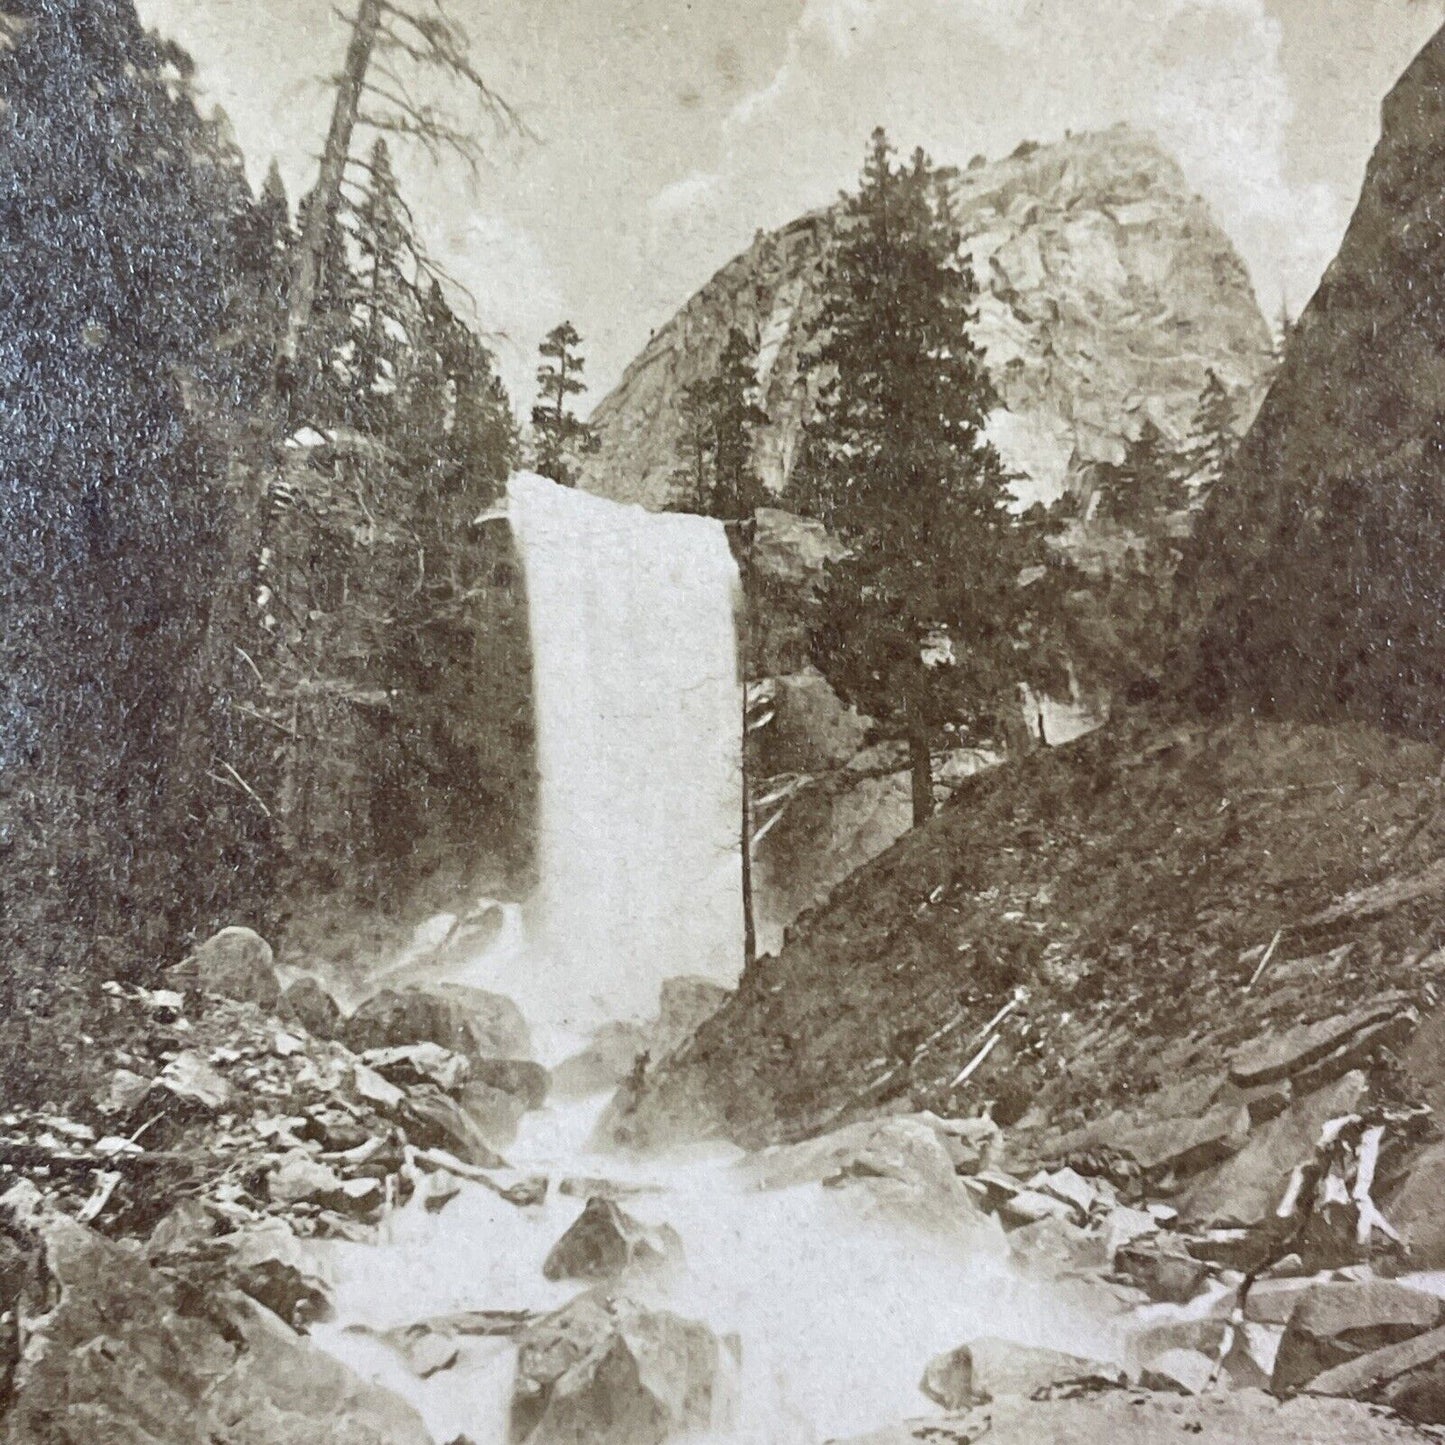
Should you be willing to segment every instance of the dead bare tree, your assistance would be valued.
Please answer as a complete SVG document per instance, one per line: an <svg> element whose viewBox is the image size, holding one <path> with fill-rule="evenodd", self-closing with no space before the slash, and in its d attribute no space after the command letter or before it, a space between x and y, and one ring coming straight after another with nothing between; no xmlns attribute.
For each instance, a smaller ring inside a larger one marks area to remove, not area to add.
<svg viewBox="0 0 1445 1445"><path fill-rule="evenodd" d="M350 153L359 128L406 137L420 144L434 161L448 152L463 159L475 172L484 155L476 133L440 106L418 98L415 83L439 80L466 91L492 129L503 135L529 134L519 114L483 77L471 59L468 35L449 15L442 0L431 0L425 13L385 0L359 0L357 14L347 18L351 31L343 67L338 77L330 124L317 179L296 250L286 324L279 349L278 374L295 372L315 308L328 232L341 206L348 167L359 163Z"/></svg>

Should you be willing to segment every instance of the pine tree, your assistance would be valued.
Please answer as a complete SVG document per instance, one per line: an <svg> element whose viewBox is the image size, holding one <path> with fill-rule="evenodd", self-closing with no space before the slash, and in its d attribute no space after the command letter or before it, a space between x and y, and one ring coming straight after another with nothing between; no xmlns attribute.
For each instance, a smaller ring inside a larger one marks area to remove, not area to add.
<svg viewBox="0 0 1445 1445"><path fill-rule="evenodd" d="M1107 464L1100 469L1098 512L1111 521L1146 532L1157 530L1166 515L1187 505L1188 496L1180 461L1155 423L1146 417L1138 435L1128 443L1123 461L1118 464Z"/></svg>
<svg viewBox="0 0 1445 1445"><path fill-rule="evenodd" d="M684 428L679 443L681 464L673 476L679 508L733 522L750 519L766 496L753 462L755 430L769 421L754 399L756 387L755 351L740 329L731 329L714 373L686 386L680 408Z"/></svg>
<svg viewBox="0 0 1445 1445"><path fill-rule="evenodd" d="M1210 368L1197 405L1183 462L1187 482L1196 497L1206 495L1218 481L1237 447L1238 438L1234 430L1234 405L1228 391L1214 370Z"/></svg>
<svg viewBox="0 0 1445 1445"><path fill-rule="evenodd" d="M539 350L542 360L537 372L539 399L531 414L534 437L534 466L539 473L565 485L576 485L576 456L595 447L595 434L590 426L576 417L569 409L570 400L587 390L582 375L586 363L580 352L581 338L568 320L554 328L540 343Z"/></svg>
<svg viewBox="0 0 1445 1445"><path fill-rule="evenodd" d="M409 344L408 328L416 314L415 294L405 264L411 246L407 221L385 138L377 138L370 153L365 190L355 213L355 245L359 256L358 287L361 312L356 330L353 362L356 421L384 433L395 420L397 408L391 401L401 384L404 360Z"/></svg>
<svg viewBox="0 0 1445 1445"><path fill-rule="evenodd" d="M820 335L809 366L825 379L807 432L805 493L820 518L850 547L847 558L828 567L811 646L814 660L843 698L874 717L885 733L909 742L916 823L932 812L931 747L945 725L988 726L1017 681L1016 649L1024 615L1018 576L1030 557L1029 540L1010 513L1006 470L982 433L996 397L972 333L977 288L943 184L922 151L900 168L882 130L874 132L857 194L845 197L839 230L826 264Z"/></svg>

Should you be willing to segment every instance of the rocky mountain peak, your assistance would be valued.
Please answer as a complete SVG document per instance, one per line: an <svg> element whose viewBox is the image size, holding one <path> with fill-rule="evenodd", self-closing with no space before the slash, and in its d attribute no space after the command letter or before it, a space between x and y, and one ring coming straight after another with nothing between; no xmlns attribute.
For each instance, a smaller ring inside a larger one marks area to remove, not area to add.
<svg viewBox="0 0 1445 1445"><path fill-rule="evenodd" d="M1124 442L1150 417L1168 439L1185 437L1208 370L1214 370L1251 415L1272 342L1240 257L1174 161L1151 136L1122 125L1044 145L1026 142L999 162L977 159L951 175L955 209L981 289L978 331L1005 406L993 423L994 440L1012 466L1029 477L1030 495L1052 497L1079 479L1089 463L1122 458ZM669 498L679 430L679 404L685 385L710 372L733 325L757 340L760 399L772 422L759 440L759 469L783 502L811 398L798 364L816 329L823 253L836 213L825 209L765 235L723 268L658 332L593 414L603 439L585 472L583 486L616 499L661 508Z"/></svg>

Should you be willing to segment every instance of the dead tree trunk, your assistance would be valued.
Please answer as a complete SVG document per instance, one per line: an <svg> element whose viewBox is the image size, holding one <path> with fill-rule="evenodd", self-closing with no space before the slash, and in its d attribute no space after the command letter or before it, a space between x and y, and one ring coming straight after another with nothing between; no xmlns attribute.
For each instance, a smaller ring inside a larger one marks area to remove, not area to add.
<svg viewBox="0 0 1445 1445"><path fill-rule="evenodd" d="M319 286L328 230L336 215L362 95L381 24L384 0L360 0L338 88L315 190L308 207L292 279L285 336L281 345L280 366L294 369L299 362L302 341L310 325Z"/></svg>
<svg viewBox="0 0 1445 1445"><path fill-rule="evenodd" d="M926 822L932 815L934 807L931 751L928 729L920 722L910 723L908 738L911 779L912 813L913 826L917 827Z"/></svg>
<svg viewBox="0 0 1445 1445"><path fill-rule="evenodd" d="M754 521L745 518L738 527L738 559L742 605L741 624L739 628L739 668L741 679L741 854L744 937L744 967L749 968L756 962L757 952L751 853L752 833L750 794L748 696L750 665L749 632L749 592L751 580Z"/></svg>

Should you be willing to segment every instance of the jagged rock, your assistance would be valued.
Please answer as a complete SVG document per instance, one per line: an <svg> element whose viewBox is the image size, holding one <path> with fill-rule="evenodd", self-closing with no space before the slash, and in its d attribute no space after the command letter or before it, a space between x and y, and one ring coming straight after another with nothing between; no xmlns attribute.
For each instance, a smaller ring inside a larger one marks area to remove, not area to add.
<svg viewBox="0 0 1445 1445"><path fill-rule="evenodd" d="M771 715L766 724L755 729L750 739L755 753L755 772L762 777L821 772L842 767L866 745L869 721L855 710L844 705L822 674L810 664L799 672L768 678L749 694L759 693ZM807 574L800 571L796 581L801 582ZM757 547L755 543L753 560L756 567Z"/></svg>
<svg viewBox="0 0 1445 1445"><path fill-rule="evenodd" d="M1160 1225L1154 1216L1147 1211L1121 1207L1110 1211L1104 1221L1105 1240L1111 1256L1119 1250L1140 1240L1152 1237L1159 1233Z"/></svg>
<svg viewBox="0 0 1445 1445"><path fill-rule="evenodd" d="M1041 1173L1029 1181L1029 1188L1064 1203L1073 1210L1076 1222L1086 1222L1099 1197L1096 1188L1071 1168L1064 1168L1050 1173Z"/></svg>
<svg viewBox="0 0 1445 1445"><path fill-rule="evenodd" d="M1445 1142L1427 1147L1412 1162L1403 1182L1386 1207L1385 1212L1392 1225L1400 1235L1413 1268L1433 1270L1445 1268L1445 1180Z"/></svg>
<svg viewBox="0 0 1445 1445"><path fill-rule="evenodd" d="M17 1305L27 1343L1 1436L7 1445L192 1445L201 1440L251 1445L432 1445L429 1433L408 1405L314 1349L269 1311L235 1291L213 1290L199 1300L183 1298L176 1285L127 1250L58 1215L41 1223L44 1275Z"/></svg>
<svg viewBox="0 0 1445 1445"><path fill-rule="evenodd" d="M1283 1326L1287 1325L1301 1299L1320 1282L1316 1277L1275 1278L1257 1281L1249 1291L1245 1304L1244 1317L1248 1321L1266 1325Z"/></svg>
<svg viewBox="0 0 1445 1445"><path fill-rule="evenodd" d="M1214 1367L1213 1359L1198 1351L1186 1349L1172 1349L1163 1352L1153 1358L1140 1374L1140 1383L1144 1389L1193 1396L1203 1394L1210 1383Z"/></svg>
<svg viewBox="0 0 1445 1445"><path fill-rule="evenodd" d="M266 940L248 927L228 927L215 934L169 972L178 987L195 987L204 992L256 1005L266 1012L274 1012L282 994L275 972L273 951Z"/></svg>
<svg viewBox="0 0 1445 1445"><path fill-rule="evenodd" d="M671 1229L644 1226L608 1199L594 1196L549 1253L543 1265L543 1274L548 1280L576 1279L594 1282L611 1282L629 1270L655 1271L681 1264L681 1241Z"/></svg>
<svg viewBox="0 0 1445 1445"><path fill-rule="evenodd" d="M1212 1316L1200 1319L1173 1320L1144 1327L1131 1335L1128 1341L1128 1356L1134 1367L1141 1369L1164 1354L1175 1351L1196 1352L1215 1358L1224 1343L1228 1326L1224 1317Z"/></svg>
<svg viewBox="0 0 1445 1445"><path fill-rule="evenodd" d="M585 1048L559 1064L552 1072L552 1085L561 1097L581 1097L619 1087L628 1079L636 1059L651 1048L651 1032L642 1025L629 1022L612 1022L598 1028Z"/></svg>
<svg viewBox="0 0 1445 1445"><path fill-rule="evenodd" d="M1311 1159L1323 1125L1332 1119L1354 1112L1367 1089L1365 1077L1356 1070L1318 1093L1298 1101L1287 1112L1254 1133L1245 1147L1218 1170L1198 1181L1183 1199L1184 1216L1199 1221L1252 1226L1268 1218L1283 1195L1292 1168Z"/></svg>
<svg viewBox="0 0 1445 1445"><path fill-rule="evenodd" d="M526 1110L540 1109L545 1103L551 1084L551 1075L545 1067L530 1060L514 1059L478 1059L473 1065L471 1078L494 1089L518 1098Z"/></svg>
<svg viewBox="0 0 1445 1445"><path fill-rule="evenodd" d="M299 1151L286 1156L268 1178L267 1185L270 1198L279 1204L312 1203L328 1203L341 1194L342 1178L330 1167Z"/></svg>
<svg viewBox="0 0 1445 1445"><path fill-rule="evenodd" d="M1064 1136L1052 1151L1056 1157L1098 1151L1134 1162L1146 1181L1184 1178L1219 1164L1237 1152L1249 1139L1251 1120L1248 1108L1239 1102L1228 1101L1195 1111L1186 1109L1176 1117L1171 1110L1187 1103L1182 1097L1176 1101L1160 1100L1155 1107L1160 1111L1146 1121L1120 1111ZM1207 1086L1198 1093L1215 1093Z"/></svg>
<svg viewBox="0 0 1445 1445"><path fill-rule="evenodd" d="M279 1009L279 1016L287 1021L296 1023L314 1038L328 1040L340 1038L343 1026L343 1016L334 998L314 978L304 977L292 983L283 993Z"/></svg>
<svg viewBox="0 0 1445 1445"><path fill-rule="evenodd" d="M126 1116L139 1104L151 1087L151 1080L129 1069L117 1068L109 1074L93 1096L93 1102L102 1113L111 1116Z"/></svg>
<svg viewBox="0 0 1445 1445"><path fill-rule="evenodd" d="M918 1118L900 1117L854 1124L804 1143L772 1148L743 1160L740 1166L760 1189L784 1188L810 1182L857 1189L881 1207L914 1215L935 1226L944 1223L973 1232L978 1248L1003 1253L997 1222L987 1216L955 1172L949 1156L933 1127Z"/></svg>
<svg viewBox="0 0 1445 1445"><path fill-rule="evenodd" d="M331 1316L330 1280L315 1252L308 1249L282 1220L268 1219L244 1228L223 1239L229 1251L226 1262L228 1278L236 1287L296 1329Z"/></svg>
<svg viewBox="0 0 1445 1445"><path fill-rule="evenodd" d="M423 1188L423 1205L427 1213L439 1213L462 1193L462 1181L449 1171L443 1169L439 1169L426 1176Z"/></svg>
<svg viewBox="0 0 1445 1445"><path fill-rule="evenodd" d="M1057 1219L1073 1222L1076 1218L1076 1212L1070 1204L1053 1195L1026 1188L1017 1192L1001 1204L998 1213L1007 1224L1019 1226L1033 1224L1045 1219Z"/></svg>
<svg viewBox="0 0 1445 1445"><path fill-rule="evenodd" d="M464 1086L458 1096L459 1103L491 1148L504 1151L515 1139L519 1123L526 1108L525 1099L483 1083L473 1082Z"/></svg>
<svg viewBox="0 0 1445 1445"><path fill-rule="evenodd" d="M1107 1267L1109 1258L1106 1241L1099 1235L1090 1233L1063 1217L1046 1217L1013 1230L1007 1236L1008 1249L1016 1260L1033 1271L1051 1276L1099 1273Z"/></svg>
<svg viewBox="0 0 1445 1445"><path fill-rule="evenodd" d="M1387 1405L1409 1419L1426 1424L1445 1424L1445 1328L1437 1328L1338 1365L1312 1379L1306 1387L1310 1394L1347 1397Z"/></svg>
<svg viewBox="0 0 1445 1445"><path fill-rule="evenodd" d="M434 1087L420 1086L409 1091L397 1114L412 1143L422 1148L439 1148L450 1152L464 1163L484 1168L500 1168L506 1163L489 1145L480 1127L458 1102Z"/></svg>
<svg viewBox="0 0 1445 1445"><path fill-rule="evenodd" d="M990 1117L962 1118L941 1117L928 1112L917 1116L935 1129L958 1173L977 1175L991 1170L1003 1153L1003 1131Z"/></svg>
<svg viewBox="0 0 1445 1445"><path fill-rule="evenodd" d="M218 1231L218 1220L200 1199L184 1199L162 1217L151 1232L145 1246L145 1257L152 1262L169 1256L184 1254L214 1238Z"/></svg>
<svg viewBox="0 0 1445 1445"><path fill-rule="evenodd" d="M229 1081L196 1053L187 1050L168 1063L154 1082L151 1092L175 1102L185 1109L208 1114L220 1113L231 1104L234 1093Z"/></svg>
<svg viewBox="0 0 1445 1445"><path fill-rule="evenodd" d="M1387 995L1357 1010L1259 1039L1236 1052L1230 1063L1230 1080L1244 1088L1273 1084L1309 1073L1316 1086L1330 1082L1366 1061L1370 1050L1383 1044L1395 1044L1408 1037L1418 1022L1418 1015L1400 995Z"/></svg>
<svg viewBox="0 0 1445 1445"><path fill-rule="evenodd" d="M668 1312L646 1310L626 1299L588 1292L561 1309L527 1325L518 1338L518 1360L508 1436L515 1445L658 1445L674 1435L726 1428L719 1342L705 1326Z"/></svg>
<svg viewBox="0 0 1445 1445"><path fill-rule="evenodd" d="M1290 1316L1276 1361L1271 1386L1277 1394L1294 1394L1318 1376L1346 1362L1433 1330L1445 1319L1445 1306L1437 1298L1389 1281L1375 1280L1364 1283L1331 1283L1315 1285L1305 1292Z"/></svg>
<svg viewBox="0 0 1445 1445"><path fill-rule="evenodd" d="M471 1076L471 1064L466 1057L434 1043L425 1042L387 1048L367 1050L360 1056L363 1063L393 1083L400 1085L431 1083L447 1092L458 1091Z"/></svg>
<svg viewBox="0 0 1445 1445"><path fill-rule="evenodd" d="M1162 1303L1183 1304L1194 1298L1201 1291L1209 1276L1208 1266L1171 1241L1139 1241L1119 1250L1113 1259L1116 1272L1145 1292L1151 1300Z"/></svg>
<svg viewBox="0 0 1445 1445"><path fill-rule="evenodd" d="M416 987L383 990L361 1004L346 1022L343 1037L348 1046L357 1053L428 1041L466 1056L481 1058L516 1058L528 1056L532 1048L525 1021L514 1003L504 996L460 985L442 984L427 988Z"/></svg>
<svg viewBox="0 0 1445 1445"><path fill-rule="evenodd" d="M1360 1445L1421 1445L1421 1435L1411 1426L1354 1401L1300 1398L1281 1403L1258 1391L1245 1390L1196 1398L1114 1391L1041 1401L1009 1399L962 1414L929 1417L852 1439L838 1445L971 1445L986 1440L988 1445L1162 1445Z"/></svg>
<svg viewBox="0 0 1445 1445"><path fill-rule="evenodd" d="M353 1068L353 1080L356 1093L360 1099L387 1114L392 1114L399 1110L405 1098L405 1091L387 1080L370 1067L358 1062Z"/></svg>
<svg viewBox="0 0 1445 1445"><path fill-rule="evenodd" d="M695 977L677 977L664 980L659 991L659 1015L652 1039L652 1052L654 1059L660 1059L673 1051L687 1039L731 997L731 990L711 980Z"/></svg>
<svg viewBox="0 0 1445 1445"><path fill-rule="evenodd" d="M946 1409L961 1410L1011 1396L1029 1397L1040 1391L1070 1383L1123 1383L1123 1372L1119 1367L1052 1350L1029 1347L998 1339L981 1338L934 1358L927 1366L920 1387L924 1394Z"/></svg>

